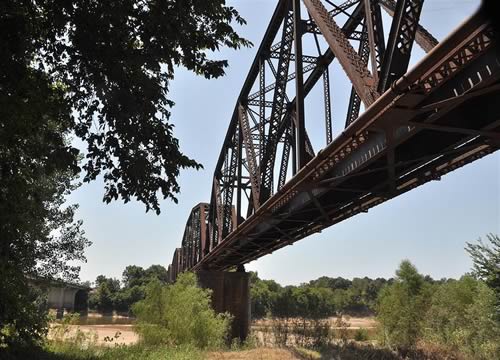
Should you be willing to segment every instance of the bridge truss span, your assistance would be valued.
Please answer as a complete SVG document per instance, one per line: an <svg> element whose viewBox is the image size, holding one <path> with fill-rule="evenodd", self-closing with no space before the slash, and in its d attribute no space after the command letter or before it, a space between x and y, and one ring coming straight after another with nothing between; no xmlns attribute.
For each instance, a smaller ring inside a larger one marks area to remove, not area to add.
<svg viewBox="0 0 500 360"><path fill-rule="evenodd" d="M180 248L176 250L169 272L173 281L180 271L208 269L226 270L251 261L355 215L491 153L500 148L500 107L490 105L500 103L500 60L497 36L480 10L440 43L419 22L424 0L349 0L342 3L323 0L280 0L270 22L236 103L214 174L210 203L197 205L191 213ZM340 70L352 85L345 118L334 122L332 107L343 100L336 97L335 86L329 75ZM414 42L428 54L414 67L408 71ZM313 142L308 132L317 134L317 116L322 117L325 143ZM305 107L322 103L322 114L315 110L315 119L306 118ZM390 28L383 30L382 13L386 13L393 19ZM345 127L334 133L345 122Z"/></svg>

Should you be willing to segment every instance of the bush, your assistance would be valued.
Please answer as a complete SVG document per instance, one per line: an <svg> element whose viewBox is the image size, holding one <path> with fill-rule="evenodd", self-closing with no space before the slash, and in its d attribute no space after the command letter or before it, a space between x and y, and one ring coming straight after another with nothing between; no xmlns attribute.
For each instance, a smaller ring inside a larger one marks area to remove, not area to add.
<svg viewBox="0 0 500 360"><path fill-rule="evenodd" d="M500 333L499 326L495 319L495 293L481 281L476 280L469 276L464 276L460 280L441 285L432 296L431 304L426 316L426 340L461 352L470 356L475 359L500 359Z"/></svg>
<svg viewBox="0 0 500 360"><path fill-rule="evenodd" d="M396 272L396 278L393 284L383 288L379 296L378 317L382 332L381 335L385 344L399 348L413 348L416 344L421 335L422 329L422 324L426 309L428 296L428 286L424 281L423 276L419 274L417 270L409 261L406 260L401 263L399 268Z"/></svg>
<svg viewBox="0 0 500 360"><path fill-rule="evenodd" d="M357 329L354 334L354 340L357 341L367 341L368 339L368 332L366 329L362 328L358 329Z"/></svg>
<svg viewBox="0 0 500 360"><path fill-rule="evenodd" d="M41 344L48 330L48 313L46 310L46 295L43 290L29 285L23 274L10 273L6 273L0 259L0 302L0 349L12 347L29 347Z"/></svg>
<svg viewBox="0 0 500 360"><path fill-rule="evenodd" d="M164 344L180 346L189 345L202 349L219 347L224 344L229 330L230 318L227 314L215 314L210 304L210 297L211 291L198 287L195 275L191 273L184 273L179 276L175 284L171 285L163 285L155 278L146 288L146 298L133 306L133 311L137 318L136 327L142 341L149 345Z"/></svg>

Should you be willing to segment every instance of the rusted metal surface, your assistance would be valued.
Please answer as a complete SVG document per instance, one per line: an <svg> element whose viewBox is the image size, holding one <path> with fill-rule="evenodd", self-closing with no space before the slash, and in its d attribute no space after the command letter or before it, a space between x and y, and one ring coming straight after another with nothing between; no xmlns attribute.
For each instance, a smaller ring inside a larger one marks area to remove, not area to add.
<svg viewBox="0 0 500 360"><path fill-rule="evenodd" d="M320 0L303 0L306 6L313 19L316 23L332 51L342 66L361 99L366 106L370 106L378 97L379 95L376 89L376 80L368 70L364 64L360 56L354 49L340 28Z"/></svg>
<svg viewBox="0 0 500 360"><path fill-rule="evenodd" d="M189 217L181 247L175 250L168 277L174 280L178 273L190 269L226 270L256 259L404 193L491 153L500 148L500 107L489 106L500 101L500 63L497 38L482 13L475 14L439 44L418 22L423 0L397 0L349 1L336 5L316 0L303 0L311 16L308 20L293 11L296 0L280 0L237 101L214 174L213 189L210 203L196 206ZM297 112L317 84L323 96L326 146L315 154L307 133L307 118L297 120ZM340 101L335 95L335 85L330 81L331 65L337 58L353 85L345 129L338 134L332 134L330 95L335 105ZM406 72L413 41L429 52L414 68ZM386 37L379 23L381 7L393 15L393 23ZM300 37L303 42L314 41L318 55L303 54L295 39ZM357 53L349 42L358 41ZM327 43L329 48L321 49L320 43ZM361 99L367 108L362 112ZM288 86L294 78L295 86Z"/></svg>

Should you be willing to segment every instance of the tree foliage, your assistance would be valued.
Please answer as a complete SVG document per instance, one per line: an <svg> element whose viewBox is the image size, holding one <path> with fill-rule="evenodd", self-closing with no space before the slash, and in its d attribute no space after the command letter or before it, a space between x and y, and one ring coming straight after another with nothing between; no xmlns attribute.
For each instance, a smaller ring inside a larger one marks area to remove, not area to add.
<svg viewBox="0 0 500 360"><path fill-rule="evenodd" d="M176 179L181 168L200 168L199 164L182 153L173 132L173 125L169 123L169 108L174 104L168 97L168 89L177 67L183 67L207 78L215 78L223 75L228 64L226 60L213 58L213 52L224 46L235 49L250 44L235 32L230 23L234 21L240 24L246 23L233 7L226 6L223 0L150 1L146 3L137 0L107 1L96 2L92 0L72 1L50 0L20 1L9 0L2 3L0 25L2 52L2 103L10 103L11 118L16 120L27 111L28 104L34 103L45 112L51 111L63 118L67 129L87 144L84 181L91 181L102 173L106 188L104 199L108 202L119 197L127 202L133 197L143 202L148 210L160 211L157 192L175 201L179 186ZM78 150L71 146L59 144L56 149L59 162L75 164ZM44 103L52 84L58 84L57 97L50 103ZM26 135L27 142L31 143L37 128L33 126ZM37 116L39 122L47 121L43 116Z"/></svg>
<svg viewBox="0 0 500 360"><path fill-rule="evenodd" d="M437 287L432 295L430 303L425 316L425 339L432 342L457 350L476 359L496 359L500 357L500 325L495 318L495 293L486 284L469 276L463 276L460 280L448 282Z"/></svg>
<svg viewBox="0 0 500 360"><path fill-rule="evenodd" d="M393 281L384 279L356 278L350 280L339 277L333 278L324 276L301 285L284 287L272 280L261 280L256 273L251 273L251 287L252 317L259 318L269 316L286 318L296 316L311 319L325 318L341 312L350 312L360 314L372 313L375 309L378 295L381 288L387 283Z"/></svg>
<svg viewBox="0 0 500 360"><path fill-rule="evenodd" d="M183 154L173 133L169 110L173 103L168 97L169 87L177 67L182 67L208 78L221 77L228 63L213 54L221 47L237 48L250 45L233 30L232 23L245 23L236 10L221 0L195 0L155 1L123 0L117 1L8 0L0 2L0 187L0 305L0 345L17 339L23 342L39 339L44 327L44 314L34 314L28 278L40 276L75 279L78 268L67 263L73 260L83 260L83 250L89 243L83 236L80 222L74 220L75 206L63 207L64 196L74 189L74 181L80 174L86 183L101 176L105 184L104 201L108 202L120 198L126 202L134 198L144 203L147 209L160 213L159 197L175 200L180 187L177 181L180 169L202 167L196 161ZM86 148L83 156L70 137L76 138Z"/></svg>
<svg viewBox="0 0 500 360"><path fill-rule="evenodd" d="M145 270L142 267L134 265L130 265L125 268L122 274L122 281L124 286L130 288L136 286L140 286L144 285L144 282L146 274Z"/></svg>
<svg viewBox="0 0 500 360"><path fill-rule="evenodd" d="M96 278L95 287L89 298L89 307L92 309L104 314L109 314L115 311L121 313L131 313L132 305L139 301L144 299L147 285L154 280L158 281L164 286L167 282L166 269L160 265L152 265L146 269L135 265L128 265L122 273L122 281L101 275Z"/></svg>
<svg viewBox="0 0 500 360"><path fill-rule="evenodd" d="M471 256L473 263L473 272L478 278L483 280L487 285L495 291L497 298L497 302L500 312L500 238L498 235L488 234L486 243L480 239L476 244L472 243L467 243L466 250Z"/></svg>
<svg viewBox="0 0 500 360"><path fill-rule="evenodd" d="M135 304L133 308L137 318L137 329L142 341L148 344L167 344L180 346L193 345L202 349L219 347L223 344L229 331L230 317L225 314L216 314L211 306L211 291L198 287L196 276L192 273L184 273L179 275L175 284L171 285L163 285L156 279L150 282L146 288L146 295L145 299Z"/></svg>
<svg viewBox="0 0 500 360"><path fill-rule="evenodd" d="M433 344L460 353L470 359L498 359L500 355L500 323L497 317L496 302L494 290L487 286L486 282L467 275L458 280L451 279L439 282L429 282L420 274L412 264L404 260L397 271L394 283L384 288L381 292L379 298L378 318L380 323L384 341L390 346L407 349L413 347L421 341Z"/></svg>
<svg viewBox="0 0 500 360"><path fill-rule="evenodd" d="M36 299L36 290L30 285L30 279L57 277L69 280L75 280L80 268L68 262L75 260L84 260L83 249L91 243L84 237L81 221L75 221L74 217L77 206L64 206L65 196L77 186L72 183L75 177L75 163L65 161L63 154L67 146L69 129L67 116L58 110L58 105L64 100L60 88L46 85L43 75L21 70L16 73L7 75L9 81L2 80L0 92L0 297L0 345L25 344L39 341L46 328L46 317L33 303ZM7 91L11 96L4 96Z"/></svg>
<svg viewBox="0 0 500 360"><path fill-rule="evenodd" d="M383 341L392 346L406 348L411 348L415 346L417 341L421 335L423 327L423 322L429 290L429 286L425 282L423 277L417 270L408 260L403 260L397 270L394 283L384 288L379 295L379 303L377 315L381 326Z"/></svg>

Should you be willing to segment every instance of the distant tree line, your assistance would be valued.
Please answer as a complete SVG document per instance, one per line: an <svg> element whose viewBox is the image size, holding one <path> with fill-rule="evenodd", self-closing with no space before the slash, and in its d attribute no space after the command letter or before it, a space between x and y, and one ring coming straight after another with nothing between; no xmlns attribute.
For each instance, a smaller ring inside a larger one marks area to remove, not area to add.
<svg viewBox="0 0 500 360"><path fill-rule="evenodd" d="M379 295L377 310L377 315L380 326L379 336L383 344L394 348L413 349L420 343L427 344L458 352L468 359L500 359L500 282L500 237L491 234L487 236L489 244L480 241L476 244L468 244L466 249L471 255L474 265L472 273L464 275L458 280L450 280L443 283L429 283L408 260L402 262L391 285L383 288Z"/></svg>
<svg viewBox="0 0 500 360"><path fill-rule="evenodd" d="M252 315L256 318L268 317L281 319L298 318L305 324L306 319L321 325L318 320L333 316L348 313L359 315L370 313L376 315L379 325L377 333L381 344L385 346L403 351L413 350L419 345L459 353L467 359L500 359L500 236L489 234L486 241L480 240L476 243L468 243L466 249L473 261L472 272L463 276L459 279L447 279L435 280L419 273L415 266L407 260L402 261L393 279L354 278L350 280L339 277L335 278L323 277L298 286L282 286L272 280L260 280L255 272L251 274ZM319 331L315 336L324 336Z"/></svg>
<svg viewBox="0 0 500 360"><path fill-rule="evenodd" d="M395 283L393 278L388 279L380 278L372 279L367 277L361 278L355 278L351 280L340 277L333 278L325 276L319 278L297 286L282 286L273 280L261 280L256 272L251 272L251 287L252 317L256 318L271 317L300 317L312 319L325 318L341 313L345 314L372 315L376 313L379 295L382 289ZM424 282L431 284L441 284L452 280L445 279L435 280L428 276L424 276Z"/></svg>
<svg viewBox="0 0 500 360"><path fill-rule="evenodd" d="M131 308L133 304L145 298L146 287L152 280L156 280L161 284L166 284L168 279L165 267L158 265L152 265L146 269L135 265L131 265L126 267L122 274L122 280L111 278L101 275L96 278L95 287L92 291L89 297L89 308L104 314L108 314L114 311L121 313L126 313L131 314Z"/></svg>
<svg viewBox="0 0 500 360"><path fill-rule="evenodd" d="M261 280L255 272L250 273L252 314L253 318L272 318L289 320L298 319L305 329L307 323L315 324L318 337L329 333L329 327L324 327L322 319L343 314L360 315L376 315L379 324L378 335L381 345L401 350L415 349L418 344L431 344L440 348L458 352L472 359L500 359L500 236L489 234L486 241L480 240L476 243L467 244L466 250L470 255L474 265L471 273L466 274L459 279L445 279L435 280L418 272L415 266L407 260L402 261L393 278L387 279L356 278L352 279L322 277L297 286L282 286L273 280ZM102 313L109 313L113 311L131 313L132 305L147 298L147 289L167 284L167 272L163 266L153 265L146 269L134 265L126 267L121 280L98 276L89 300L90 307Z"/></svg>

